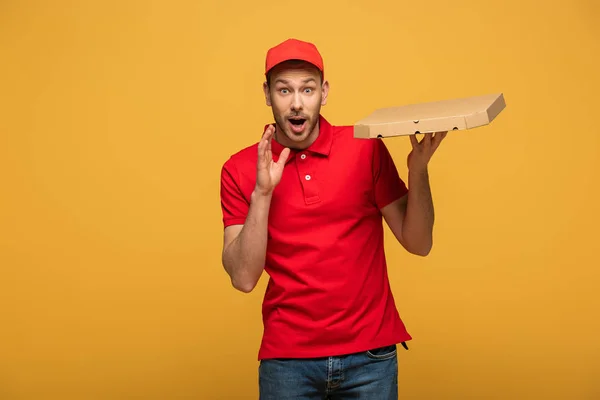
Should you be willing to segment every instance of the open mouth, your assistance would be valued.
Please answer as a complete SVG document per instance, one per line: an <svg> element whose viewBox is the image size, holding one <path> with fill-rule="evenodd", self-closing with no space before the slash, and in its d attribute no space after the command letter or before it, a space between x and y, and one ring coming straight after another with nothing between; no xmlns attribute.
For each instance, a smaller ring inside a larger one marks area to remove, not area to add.
<svg viewBox="0 0 600 400"><path fill-rule="evenodd" d="M296 133L299 133L303 131L305 126L306 120L306 119L298 117L294 117L288 119L292 130Z"/></svg>
<svg viewBox="0 0 600 400"><path fill-rule="evenodd" d="M306 120L301 118L293 118L289 119L290 123L297 126L300 126L304 124Z"/></svg>

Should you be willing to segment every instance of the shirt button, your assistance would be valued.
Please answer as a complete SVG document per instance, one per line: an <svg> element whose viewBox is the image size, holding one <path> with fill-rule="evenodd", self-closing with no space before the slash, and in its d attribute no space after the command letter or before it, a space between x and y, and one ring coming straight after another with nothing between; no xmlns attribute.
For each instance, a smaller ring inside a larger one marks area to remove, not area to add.
<svg viewBox="0 0 600 400"><path fill-rule="evenodd" d="M301 154L300 158L301 156L301 159L306 159L306 154Z"/></svg>
<svg viewBox="0 0 600 400"><path fill-rule="evenodd" d="M311 176L310 175L306 175L305 178L307 181L311 179Z"/></svg>

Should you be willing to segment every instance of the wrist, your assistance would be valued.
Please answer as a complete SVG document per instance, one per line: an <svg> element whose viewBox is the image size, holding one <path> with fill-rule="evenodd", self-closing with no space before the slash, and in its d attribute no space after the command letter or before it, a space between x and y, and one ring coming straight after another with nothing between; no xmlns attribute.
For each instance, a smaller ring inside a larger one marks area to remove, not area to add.
<svg viewBox="0 0 600 400"><path fill-rule="evenodd" d="M251 200L270 200L272 196L272 191L267 191L259 189L255 187L251 195Z"/></svg>
<svg viewBox="0 0 600 400"><path fill-rule="evenodd" d="M413 167L409 168L409 176L419 177L424 176L428 176L428 169L427 164L423 166Z"/></svg>

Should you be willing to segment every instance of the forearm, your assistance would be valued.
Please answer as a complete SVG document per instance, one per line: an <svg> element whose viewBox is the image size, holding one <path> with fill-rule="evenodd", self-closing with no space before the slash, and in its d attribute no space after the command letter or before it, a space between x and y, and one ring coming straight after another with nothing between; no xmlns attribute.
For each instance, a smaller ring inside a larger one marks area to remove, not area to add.
<svg viewBox="0 0 600 400"><path fill-rule="evenodd" d="M409 190L406 208L406 213L402 229L402 235L406 246L411 252L422 255L427 255L432 248L433 240L434 209L429 180L428 169L409 171L408 184Z"/></svg>
<svg viewBox="0 0 600 400"><path fill-rule="evenodd" d="M247 292L251 291L259 280L264 268L267 244L268 220L271 199L271 195L264 195L253 192L247 217L243 227L238 235L227 247L223 253L223 263L226 270L231 278L233 286L242 291Z"/></svg>

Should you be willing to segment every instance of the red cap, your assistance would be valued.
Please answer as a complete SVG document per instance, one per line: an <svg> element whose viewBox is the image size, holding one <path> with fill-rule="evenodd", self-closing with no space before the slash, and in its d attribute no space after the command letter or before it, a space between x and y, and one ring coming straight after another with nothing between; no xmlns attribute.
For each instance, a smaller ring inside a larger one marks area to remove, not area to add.
<svg viewBox="0 0 600 400"><path fill-rule="evenodd" d="M323 60L318 50L314 44L296 39L288 39L283 42L268 50L266 58L265 69L265 74L267 74L269 70L279 63L290 60L300 60L308 62L314 65L323 73L324 71Z"/></svg>

